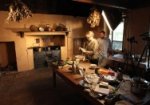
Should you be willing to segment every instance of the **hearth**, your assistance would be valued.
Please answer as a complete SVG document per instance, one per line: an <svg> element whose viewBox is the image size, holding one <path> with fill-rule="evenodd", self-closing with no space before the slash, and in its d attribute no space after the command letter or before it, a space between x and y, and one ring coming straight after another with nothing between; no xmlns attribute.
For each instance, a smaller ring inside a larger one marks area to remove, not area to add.
<svg viewBox="0 0 150 105"><path fill-rule="evenodd" d="M61 58L61 53L60 46L48 46L46 47L35 47L33 48L34 60L34 67L35 69L48 67L48 63L52 61L59 61Z"/></svg>

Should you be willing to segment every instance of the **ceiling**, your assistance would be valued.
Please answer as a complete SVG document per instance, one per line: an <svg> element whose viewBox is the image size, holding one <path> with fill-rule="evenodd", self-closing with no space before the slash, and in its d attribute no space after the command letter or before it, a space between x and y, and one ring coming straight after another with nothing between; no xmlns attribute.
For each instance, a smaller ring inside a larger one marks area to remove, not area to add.
<svg viewBox="0 0 150 105"><path fill-rule="evenodd" d="M79 16L86 17L88 16L90 11L92 7L95 7L101 11L101 10L105 10L107 16L110 22L111 24L112 22L112 28L115 29L115 28L119 23L122 19L122 13L128 11L128 10L132 10L145 7L150 7L150 0L19 0L25 3L30 9L33 13L51 14L58 14L76 16L74 17ZM0 0L0 10L7 11L9 11L9 6L14 0Z"/></svg>
<svg viewBox="0 0 150 105"><path fill-rule="evenodd" d="M22 1L30 8L33 13L37 13L60 14L76 16L83 16L85 17L89 15L90 10L93 6L98 8L98 9L102 10L102 9L110 11L121 11L130 9L134 9L146 7L150 6L150 0L20 0ZM0 10L8 11L8 8L10 4L11 2L12 4L13 0L0 0Z"/></svg>

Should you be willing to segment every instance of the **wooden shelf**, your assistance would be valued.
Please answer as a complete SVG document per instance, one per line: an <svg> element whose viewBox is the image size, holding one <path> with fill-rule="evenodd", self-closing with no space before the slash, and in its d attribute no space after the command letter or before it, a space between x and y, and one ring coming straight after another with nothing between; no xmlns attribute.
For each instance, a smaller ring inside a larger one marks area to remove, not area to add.
<svg viewBox="0 0 150 105"><path fill-rule="evenodd" d="M48 35L67 35L68 33L68 31L60 31L50 32L44 31L46 32L24 32L24 35L32 35L30 36L35 35L41 35L39 36L43 35L41 36Z"/></svg>
<svg viewBox="0 0 150 105"><path fill-rule="evenodd" d="M5 28L8 29L16 33L18 33L18 35L21 35L19 36L24 37L24 35L27 36L43 36L56 35L60 35L58 36L63 35L69 35L67 34L71 31L53 31L55 32L47 31L42 31L44 32L38 31L30 31L30 29L26 28Z"/></svg>
<svg viewBox="0 0 150 105"><path fill-rule="evenodd" d="M24 35L27 36L43 36L56 35L68 35L69 32L67 31L62 31L48 32L49 31L39 32L41 31L37 32L25 31L20 31L16 32L19 33L21 37L24 37Z"/></svg>

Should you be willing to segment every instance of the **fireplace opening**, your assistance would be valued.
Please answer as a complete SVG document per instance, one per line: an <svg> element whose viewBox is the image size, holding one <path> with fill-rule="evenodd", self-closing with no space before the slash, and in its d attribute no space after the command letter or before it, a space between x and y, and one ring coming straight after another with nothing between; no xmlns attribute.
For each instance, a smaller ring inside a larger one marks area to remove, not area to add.
<svg viewBox="0 0 150 105"><path fill-rule="evenodd" d="M0 42L0 71L1 73L4 72L17 71L17 65L16 58L15 43L13 42Z"/></svg>
<svg viewBox="0 0 150 105"><path fill-rule="evenodd" d="M44 68L48 67L49 64L48 63L53 61L57 61L61 60L61 53L60 46L49 46L45 47L35 47L33 48L34 60L34 68L36 69L40 68Z"/></svg>

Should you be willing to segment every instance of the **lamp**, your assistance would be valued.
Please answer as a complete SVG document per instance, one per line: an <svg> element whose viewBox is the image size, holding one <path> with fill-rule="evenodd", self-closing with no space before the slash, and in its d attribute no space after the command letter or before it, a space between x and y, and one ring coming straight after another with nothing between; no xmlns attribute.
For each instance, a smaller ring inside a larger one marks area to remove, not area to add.
<svg viewBox="0 0 150 105"><path fill-rule="evenodd" d="M88 18L87 19L87 23L89 23L91 28L93 28L99 25L101 16L99 11L95 8L93 8L92 7L91 12Z"/></svg>
<svg viewBox="0 0 150 105"><path fill-rule="evenodd" d="M11 21L18 22L24 19L25 18L33 17L32 16L31 10L29 10L29 9L23 2L19 0L15 0L12 4L10 4L9 8L9 12L8 16L6 20L7 22Z"/></svg>

